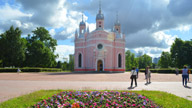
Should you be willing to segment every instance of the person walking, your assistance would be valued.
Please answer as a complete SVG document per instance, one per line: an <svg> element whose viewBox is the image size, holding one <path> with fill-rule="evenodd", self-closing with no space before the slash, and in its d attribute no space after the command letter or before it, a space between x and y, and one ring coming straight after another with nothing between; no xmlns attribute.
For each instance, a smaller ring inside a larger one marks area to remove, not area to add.
<svg viewBox="0 0 192 108"><path fill-rule="evenodd" d="M151 71L149 70L149 66L147 66L145 72L146 84L147 84L151 83Z"/></svg>
<svg viewBox="0 0 192 108"><path fill-rule="evenodd" d="M131 89L133 85L133 80L135 80L135 87L137 87L137 73L135 69L135 67L133 67L131 71L131 78L130 76L131 82Z"/></svg>
<svg viewBox="0 0 192 108"><path fill-rule="evenodd" d="M191 70L189 68L188 71L188 83L189 81L189 75L191 74Z"/></svg>
<svg viewBox="0 0 192 108"><path fill-rule="evenodd" d="M18 68L17 71L18 74L22 71Z"/></svg>
<svg viewBox="0 0 192 108"><path fill-rule="evenodd" d="M180 74L179 73L179 71L177 67L176 69L175 72L176 70L176 75Z"/></svg>
<svg viewBox="0 0 192 108"><path fill-rule="evenodd" d="M136 69L137 74L137 78L138 78L139 70L138 66Z"/></svg>
<svg viewBox="0 0 192 108"><path fill-rule="evenodd" d="M188 86L187 85L187 81L188 75L188 70L186 66L184 66L184 68L182 70L182 80L183 86ZM184 84L185 84L186 85L184 85Z"/></svg>

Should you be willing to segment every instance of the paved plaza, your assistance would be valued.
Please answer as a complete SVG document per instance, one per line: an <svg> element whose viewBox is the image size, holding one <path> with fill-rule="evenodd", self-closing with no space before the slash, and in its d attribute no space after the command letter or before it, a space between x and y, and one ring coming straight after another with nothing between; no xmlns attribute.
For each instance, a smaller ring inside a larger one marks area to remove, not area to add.
<svg viewBox="0 0 192 108"><path fill-rule="evenodd" d="M188 87L183 87L182 84L181 79L181 75L169 74L152 74L152 83L148 85L145 85L144 73L139 73L138 83L138 87L136 87L132 89L128 88L130 85L130 73L125 72L127 73L102 73L98 74L94 73L89 74L87 73L83 74L71 73L18 73L20 74L14 73L0 73L0 102L2 102L14 97L16 97L33 92L35 91L45 89L43 90L56 89L64 89L85 90L89 89L100 90L129 90L127 91L136 90L155 90L168 92L187 99L192 101L192 83L188 83ZM190 81L192 81L192 78L190 78Z"/></svg>

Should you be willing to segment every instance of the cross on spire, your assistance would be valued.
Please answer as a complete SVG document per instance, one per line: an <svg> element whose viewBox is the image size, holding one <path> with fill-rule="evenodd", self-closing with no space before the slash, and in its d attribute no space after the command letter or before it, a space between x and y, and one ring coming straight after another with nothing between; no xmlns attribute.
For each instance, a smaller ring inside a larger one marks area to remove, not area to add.
<svg viewBox="0 0 192 108"><path fill-rule="evenodd" d="M101 13L101 0L99 0L99 13Z"/></svg>
<svg viewBox="0 0 192 108"><path fill-rule="evenodd" d="M118 10L116 13L116 22L119 22L118 17Z"/></svg>
<svg viewBox="0 0 192 108"><path fill-rule="evenodd" d="M83 21L83 11L82 13L82 23Z"/></svg>

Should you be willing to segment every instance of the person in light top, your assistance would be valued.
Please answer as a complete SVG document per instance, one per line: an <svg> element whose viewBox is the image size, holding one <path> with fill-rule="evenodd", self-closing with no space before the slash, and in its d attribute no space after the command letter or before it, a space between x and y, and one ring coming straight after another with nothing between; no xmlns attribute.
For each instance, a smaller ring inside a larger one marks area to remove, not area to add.
<svg viewBox="0 0 192 108"><path fill-rule="evenodd" d="M135 80L135 87L137 87L137 70L136 72L135 67L133 67L131 71L131 78L130 76L131 82L131 88L133 85L133 80Z"/></svg>
<svg viewBox="0 0 192 108"><path fill-rule="evenodd" d="M149 66L147 66L145 72L146 84L150 84L151 82L151 71L149 70Z"/></svg>
<svg viewBox="0 0 192 108"><path fill-rule="evenodd" d="M188 70L186 66L184 66L184 68L182 70L182 77L183 87L185 83L185 86L187 86L187 82L188 74Z"/></svg>

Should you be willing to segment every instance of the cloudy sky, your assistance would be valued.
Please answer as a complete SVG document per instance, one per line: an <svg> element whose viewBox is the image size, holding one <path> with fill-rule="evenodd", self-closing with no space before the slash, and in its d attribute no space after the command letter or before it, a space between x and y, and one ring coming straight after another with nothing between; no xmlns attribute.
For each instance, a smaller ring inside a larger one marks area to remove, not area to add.
<svg viewBox="0 0 192 108"><path fill-rule="evenodd" d="M188 40L192 39L192 0L101 0L102 7L102 11L105 17L105 29L111 29L116 19L116 14L118 11L119 20L121 24L123 33L127 34L126 35L126 48L136 53L140 51L149 55L153 57L159 57L162 51L169 51L170 47L174 41L175 38L180 38L183 40ZM99 0L0 0L0 33L5 32L12 24L15 27L19 27L23 32L22 36L24 37L37 27L43 26L49 31L53 38L55 38L58 42L57 50L55 51L61 56L57 59L61 60L66 57L68 58L68 54L74 54L74 34L79 25L79 23L82 19L82 12L83 12L86 23L89 27L91 31L95 29L95 17L98 12Z"/></svg>

